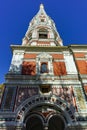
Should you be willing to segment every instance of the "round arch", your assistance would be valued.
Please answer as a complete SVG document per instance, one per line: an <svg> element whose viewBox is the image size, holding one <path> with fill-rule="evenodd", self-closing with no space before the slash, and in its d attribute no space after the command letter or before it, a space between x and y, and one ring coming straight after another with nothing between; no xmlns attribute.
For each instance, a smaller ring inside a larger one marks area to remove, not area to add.
<svg viewBox="0 0 87 130"><path fill-rule="evenodd" d="M40 96L36 96L28 99L20 105L16 111L16 120L20 122L24 122L23 121L28 112L32 109L38 106L48 105L46 106L50 107L48 106L53 106L55 110L61 110L62 114L63 112L64 117L66 117L68 123L72 123L73 120L75 120L74 114L71 108L71 106L59 98L57 97L50 97L42 96L38 95Z"/></svg>

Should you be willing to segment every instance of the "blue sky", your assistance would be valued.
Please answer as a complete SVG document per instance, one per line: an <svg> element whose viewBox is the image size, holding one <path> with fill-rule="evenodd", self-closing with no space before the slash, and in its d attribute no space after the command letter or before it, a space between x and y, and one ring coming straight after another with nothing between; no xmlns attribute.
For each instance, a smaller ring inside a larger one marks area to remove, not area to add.
<svg viewBox="0 0 87 130"><path fill-rule="evenodd" d="M12 56L12 52L10 48L10 45L13 44L17 44L21 45L22 39L24 36L26 32L30 21L37 12L38 12L40 3L43 3L46 11L49 16L54 20L58 31L60 35L63 40L64 45L75 44L87 44L87 0L0 0L0 83L3 83L4 81L4 75L8 72L11 61Z"/></svg>

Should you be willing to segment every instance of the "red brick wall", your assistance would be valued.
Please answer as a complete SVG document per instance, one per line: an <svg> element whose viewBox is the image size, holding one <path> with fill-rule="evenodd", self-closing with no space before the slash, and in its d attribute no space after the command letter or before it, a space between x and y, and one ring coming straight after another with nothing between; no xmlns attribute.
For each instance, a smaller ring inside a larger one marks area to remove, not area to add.
<svg viewBox="0 0 87 130"><path fill-rule="evenodd" d="M85 54L83 53L74 53L75 58L84 58L85 56Z"/></svg>
<svg viewBox="0 0 87 130"><path fill-rule="evenodd" d="M29 54L25 53L24 56L24 58L36 58L36 54Z"/></svg>
<svg viewBox="0 0 87 130"><path fill-rule="evenodd" d="M37 43L38 44L42 44L43 45L47 44L50 45L50 42L42 41Z"/></svg>
<svg viewBox="0 0 87 130"><path fill-rule="evenodd" d="M78 69L81 75L82 74L87 74L87 64L85 60L78 60L76 61Z"/></svg>
<svg viewBox="0 0 87 130"><path fill-rule="evenodd" d="M22 74L29 75L35 75L36 73L36 63L34 62L30 62L24 61L22 65Z"/></svg>
<svg viewBox="0 0 87 130"><path fill-rule="evenodd" d="M52 54L52 57L55 59L64 59L64 58L63 54Z"/></svg>
<svg viewBox="0 0 87 130"><path fill-rule="evenodd" d="M53 62L54 75L57 76L62 75L66 75L67 74L66 71L65 63L63 62Z"/></svg>

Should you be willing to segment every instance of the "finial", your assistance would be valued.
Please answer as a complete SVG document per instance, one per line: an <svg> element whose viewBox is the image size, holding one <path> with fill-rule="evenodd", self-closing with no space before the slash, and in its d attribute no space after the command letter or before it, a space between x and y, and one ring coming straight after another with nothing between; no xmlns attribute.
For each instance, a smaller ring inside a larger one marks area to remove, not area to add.
<svg viewBox="0 0 87 130"><path fill-rule="evenodd" d="M44 9L44 5L42 4L40 4L40 9Z"/></svg>

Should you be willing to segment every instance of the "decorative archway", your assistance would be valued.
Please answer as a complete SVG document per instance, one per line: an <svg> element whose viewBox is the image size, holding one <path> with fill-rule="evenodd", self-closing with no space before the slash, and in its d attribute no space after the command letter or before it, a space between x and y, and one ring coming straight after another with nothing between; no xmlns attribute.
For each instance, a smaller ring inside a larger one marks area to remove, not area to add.
<svg viewBox="0 0 87 130"><path fill-rule="evenodd" d="M47 121L48 122L45 121L44 123L42 115L39 115L37 112L36 114L32 113L33 114L29 114L25 120L25 128L22 130L65 130L66 128L66 124L65 120L62 116L58 114L53 114L52 112L52 114L48 116Z"/></svg>
<svg viewBox="0 0 87 130"><path fill-rule="evenodd" d="M75 121L75 119L73 111L71 106L69 105L71 104L69 104L63 100L62 100L58 97L55 96L54 98L54 96L50 97L46 96L42 96L38 95L39 96L35 96L26 100L24 101L26 102L24 102L20 105L16 111L16 116L17 114L16 119L18 122L23 122L28 112L32 109L38 106L40 106L47 105L49 109L49 106L53 106L55 110L61 110L62 114L63 116L64 114L64 118L65 116L68 123L73 123L71 122Z"/></svg>

